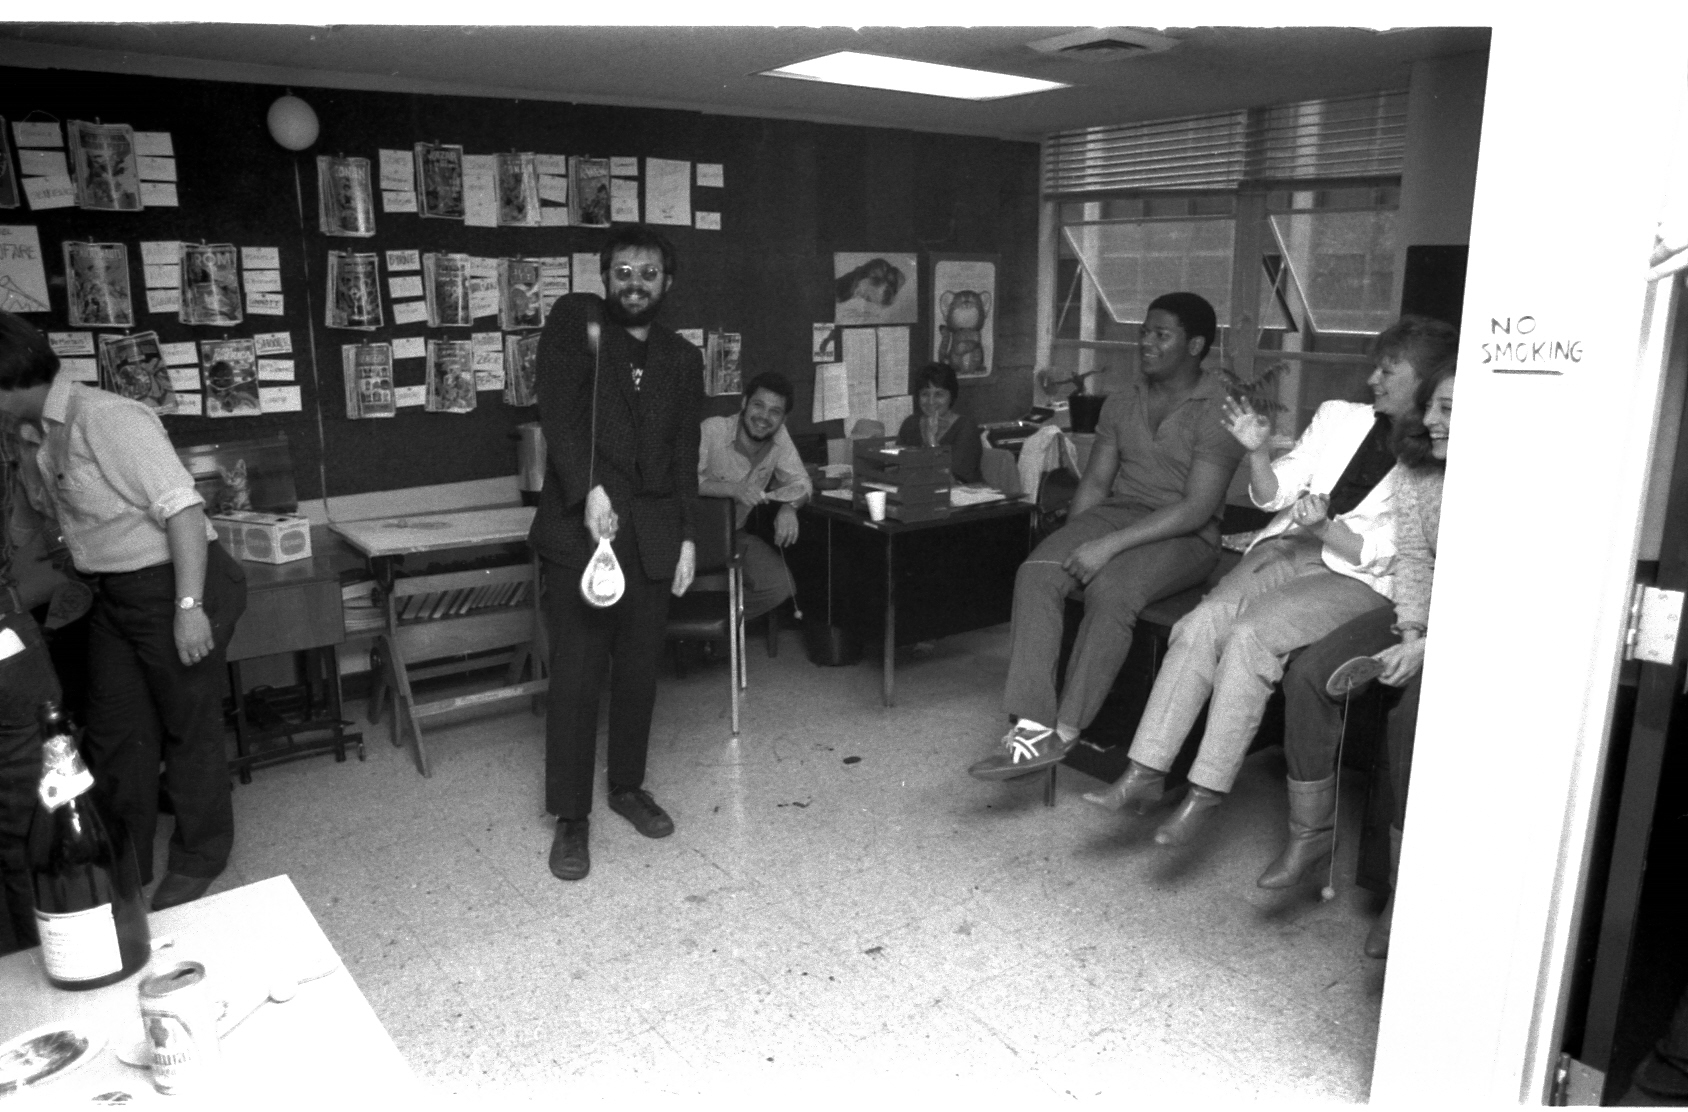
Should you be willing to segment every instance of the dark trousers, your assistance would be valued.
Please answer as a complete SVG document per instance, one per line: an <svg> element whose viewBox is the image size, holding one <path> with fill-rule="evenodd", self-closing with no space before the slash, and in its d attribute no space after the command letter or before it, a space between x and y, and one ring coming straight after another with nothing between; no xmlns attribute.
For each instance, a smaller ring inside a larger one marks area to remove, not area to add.
<svg viewBox="0 0 1688 1112"><path fill-rule="evenodd" d="M626 589L620 601L604 610L590 606L581 597L577 586L583 569L544 562L545 605L551 646L546 732L546 809L563 821L585 819L591 812L600 693L609 672L608 784L611 791L636 789L643 785L650 726L656 691L656 674L664 642L672 581L647 579L634 562L623 559Z"/></svg>
<svg viewBox="0 0 1688 1112"><path fill-rule="evenodd" d="M37 708L42 701L62 697L46 646L33 618L27 613L9 612L5 594L0 592L0 640L13 647L20 642L24 649L0 660L0 955L37 944L27 858L27 834L34 810L41 767L40 739L37 723Z"/></svg>
<svg viewBox="0 0 1688 1112"><path fill-rule="evenodd" d="M1307 781L1323 779L1334 773L1342 720L1342 701L1326 695L1325 686L1331 673L1352 657L1373 655L1400 641L1391 628L1396 617L1392 607L1383 607L1353 619L1309 647L1289 667L1282 682L1286 699L1285 748L1289 778ZM1416 675L1401 689L1382 685L1387 712L1387 744L1394 813L1392 825L1404 829L1404 817L1419 701L1420 675Z"/></svg>
<svg viewBox="0 0 1688 1112"><path fill-rule="evenodd" d="M172 563L100 578L89 634L90 680L86 756L99 788L134 840L143 885L152 880L152 852L158 814L161 758L164 766L163 785L175 814L167 871L190 877L215 877L225 868L233 842L233 815L224 738L225 648L246 602L245 573L215 541L209 547L204 606L214 637L214 651L192 667L182 665L174 637L176 587Z"/></svg>

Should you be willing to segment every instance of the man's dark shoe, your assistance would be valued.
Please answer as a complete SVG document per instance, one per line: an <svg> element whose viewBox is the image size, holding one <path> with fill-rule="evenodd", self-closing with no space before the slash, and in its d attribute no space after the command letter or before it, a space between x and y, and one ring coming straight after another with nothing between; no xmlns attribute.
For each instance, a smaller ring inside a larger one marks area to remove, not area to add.
<svg viewBox="0 0 1688 1112"><path fill-rule="evenodd" d="M173 873L167 873L154 892L151 905L153 911L160 911L196 900L205 894L215 878L189 876Z"/></svg>
<svg viewBox="0 0 1688 1112"><path fill-rule="evenodd" d="M549 868L555 877L565 880L580 880L588 874L590 866L588 846L589 832L589 820L560 820L557 823L549 858Z"/></svg>
<svg viewBox="0 0 1688 1112"><path fill-rule="evenodd" d="M608 804L611 809L624 817L645 837L660 838L672 834L675 828L672 820L655 802L650 794L640 788L628 791L612 792L608 797Z"/></svg>

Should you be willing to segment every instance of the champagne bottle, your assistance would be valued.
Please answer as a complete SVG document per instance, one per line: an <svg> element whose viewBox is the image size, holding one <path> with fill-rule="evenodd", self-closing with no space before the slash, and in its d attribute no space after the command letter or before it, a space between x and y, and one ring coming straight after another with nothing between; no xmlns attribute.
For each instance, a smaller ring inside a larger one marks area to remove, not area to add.
<svg viewBox="0 0 1688 1112"><path fill-rule="evenodd" d="M44 740L38 800L29 833L30 877L44 965L51 984L64 989L90 989L117 982L139 970L150 958L150 937L136 858L126 826L103 810L92 791L93 779L79 753L66 715L53 700L38 705L38 720Z"/></svg>

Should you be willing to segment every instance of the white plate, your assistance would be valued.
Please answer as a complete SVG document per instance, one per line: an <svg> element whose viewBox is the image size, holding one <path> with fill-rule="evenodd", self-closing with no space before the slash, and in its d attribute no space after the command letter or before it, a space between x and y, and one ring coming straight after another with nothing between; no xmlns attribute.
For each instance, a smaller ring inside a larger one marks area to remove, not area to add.
<svg viewBox="0 0 1688 1112"><path fill-rule="evenodd" d="M9 1040L0 1046L0 1095L12 1093L31 1085L39 1085L62 1076L99 1054L106 1040L105 1035L88 1027L62 1023L48 1023Z"/></svg>

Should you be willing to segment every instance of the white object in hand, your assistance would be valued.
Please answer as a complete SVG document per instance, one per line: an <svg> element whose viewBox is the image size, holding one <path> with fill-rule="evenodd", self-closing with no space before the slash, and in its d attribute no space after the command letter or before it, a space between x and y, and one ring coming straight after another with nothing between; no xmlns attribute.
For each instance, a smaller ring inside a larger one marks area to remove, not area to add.
<svg viewBox="0 0 1688 1112"><path fill-rule="evenodd" d="M598 545L581 578L580 589L583 599L591 605L600 608L611 606L621 598L625 589L625 577L608 539L600 539Z"/></svg>
<svg viewBox="0 0 1688 1112"><path fill-rule="evenodd" d="M887 494L883 491L870 491L865 494L865 499L871 521L883 521L886 513Z"/></svg>

